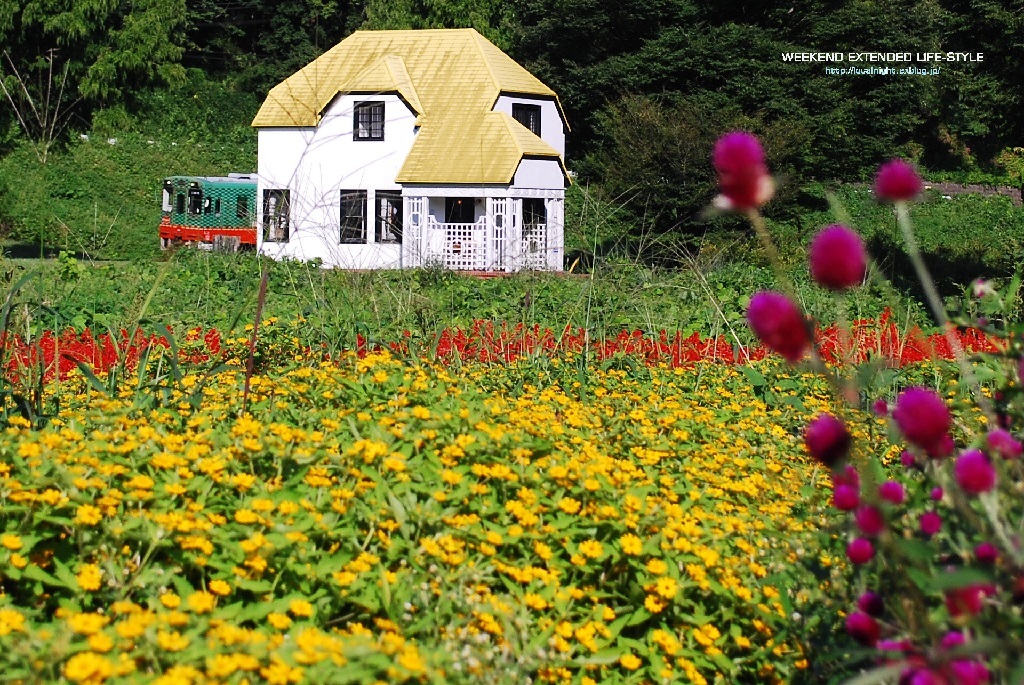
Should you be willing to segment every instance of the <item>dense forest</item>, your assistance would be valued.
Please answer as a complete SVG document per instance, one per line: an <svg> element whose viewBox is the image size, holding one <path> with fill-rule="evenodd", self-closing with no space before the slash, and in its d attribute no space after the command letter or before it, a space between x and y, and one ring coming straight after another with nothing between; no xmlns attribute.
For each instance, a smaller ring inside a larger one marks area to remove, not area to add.
<svg viewBox="0 0 1024 685"><path fill-rule="evenodd" d="M247 122L270 87L357 29L474 27L557 90L570 121L569 163L581 182L661 231L687 229L713 191L708 152L716 135L733 126L755 131L764 139L775 169L793 190L811 181L865 181L880 160L899 154L918 162L934 178L1020 184L1024 168L1024 71L1024 0L880 0L707 3L690 0L213 0L140 0L129 4L99 0L0 0L0 43L4 107L0 108L0 156L29 145L40 163L91 130L103 133L179 98L200 98L198 84L217 84L205 125L214 137ZM783 52L863 51L982 53L983 61L941 63L938 75L838 77L817 62L783 62ZM775 211L792 209L784 194ZM185 113L175 125L189 127L191 115Z"/></svg>

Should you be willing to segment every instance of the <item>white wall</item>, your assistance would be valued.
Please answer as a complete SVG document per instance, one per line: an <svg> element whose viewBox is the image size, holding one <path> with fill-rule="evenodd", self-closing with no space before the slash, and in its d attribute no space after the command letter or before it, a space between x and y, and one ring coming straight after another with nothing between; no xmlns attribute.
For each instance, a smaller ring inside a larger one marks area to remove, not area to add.
<svg viewBox="0 0 1024 685"><path fill-rule="evenodd" d="M565 137L566 133L564 125L554 100L536 97L501 94L495 104L492 111L505 112L512 116L512 103L536 105L541 106L541 138L557 151L565 159Z"/></svg>
<svg viewBox="0 0 1024 685"><path fill-rule="evenodd" d="M413 143L415 114L394 94L340 95L329 107L316 128L261 128L258 132L257 240L259 251L274 258L321 259L328 265L350 268L383 268L400 266L401 245L340 245L340 190L401 190L394 180ZM269 188L290 188L291 212L290 240L286 243L264 242L262 228L263 191ZM385 121L383 141L353 141L353 105L365 101L384 101ZM373 241L374 201L371 193L368 198L367 239Z"/></svg>
<svg viewBox="0 0 1024 685"><path fill-rule="evenodd" d="M521 161L514 177L513 186L517 188L564 189L565 185L565 177L558 161L550 158L546 159L534 159L526 158Z"/></svg>

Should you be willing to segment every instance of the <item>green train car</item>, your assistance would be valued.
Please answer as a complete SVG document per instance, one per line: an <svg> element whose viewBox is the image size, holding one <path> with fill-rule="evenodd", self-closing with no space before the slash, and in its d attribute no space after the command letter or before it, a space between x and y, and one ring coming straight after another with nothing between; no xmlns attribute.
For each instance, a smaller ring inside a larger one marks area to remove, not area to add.
<svg viewBox="0 0 1024 685"><path fill-rule="evenodd" d="M159 229L161 248L166 249L174 244L192 244L210 250L220 236L224 244L239 249L256 249L255 215L256 175L231 173L226 177L173 176L164 179L162 190L162 217Z"/></svg>

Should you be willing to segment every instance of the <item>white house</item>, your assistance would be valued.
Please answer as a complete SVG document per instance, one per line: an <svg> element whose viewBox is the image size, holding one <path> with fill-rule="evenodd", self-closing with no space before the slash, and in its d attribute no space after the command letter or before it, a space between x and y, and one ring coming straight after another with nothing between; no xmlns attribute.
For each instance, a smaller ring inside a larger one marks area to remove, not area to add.
<svg viewBox="0 0 1024 685"><path fill-rule="evenodd" d="M564 190L569 182L563 159L567 122L555 93L473 29L356 32L271 90L253 122L258 131L257 243L260 252L275 258L320 259L327 265L358 270L439 265L458 270L514 271L524 269L563 269Z"/></svg>

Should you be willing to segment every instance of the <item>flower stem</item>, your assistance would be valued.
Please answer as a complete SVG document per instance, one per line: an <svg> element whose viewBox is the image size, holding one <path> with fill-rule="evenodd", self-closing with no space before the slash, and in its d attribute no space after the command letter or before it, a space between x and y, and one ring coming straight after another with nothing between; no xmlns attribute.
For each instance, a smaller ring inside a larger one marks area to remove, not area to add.
<svg viewBox="0 0 1024 685"><path fill-rule="evenodd" d="M988 419L991 425L997 425L997 419L994 408L989 400L983 393L979 382L971 366L967 361L963 348L953 330L943 303L937 291L933 280L925 263L913 232L908 206L905 201L897 201L895 205L897 218L909 256L914 267L919 281L924 289L926 299L936 321L941 328L964 378L968 383L974 394L977 402Z"/></svg>

